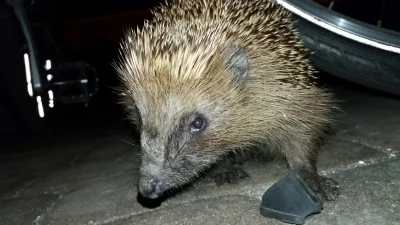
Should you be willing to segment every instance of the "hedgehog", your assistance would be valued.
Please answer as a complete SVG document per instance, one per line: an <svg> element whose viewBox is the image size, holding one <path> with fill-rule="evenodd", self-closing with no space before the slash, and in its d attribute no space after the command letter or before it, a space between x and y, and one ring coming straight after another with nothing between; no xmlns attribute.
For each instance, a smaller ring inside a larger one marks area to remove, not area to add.
<svg viewBox="0 0 400 225"><path fill-rule="evenodd" d="M339 185L335 180L318 174L317 163L320 143L327 135L327 129L332 126L334 112L337 108L333 94L328 88L318 86L316 72L309 58L309 53L299 36L290 12L273 0L169 0L151 9L153 17L136 29L130 28L121 42L119 58L113 64L120 79L121 104L127 113L127 118L140 130L140 165L138 181L138 192L147 199L156 199L201 178L205 174L218 183L235 182L249 175L229 156L236 152L251 152L255 154L273 153L284 157L290 170L298 172L313 191L324 201L334 201L339 195Z"/></svg>

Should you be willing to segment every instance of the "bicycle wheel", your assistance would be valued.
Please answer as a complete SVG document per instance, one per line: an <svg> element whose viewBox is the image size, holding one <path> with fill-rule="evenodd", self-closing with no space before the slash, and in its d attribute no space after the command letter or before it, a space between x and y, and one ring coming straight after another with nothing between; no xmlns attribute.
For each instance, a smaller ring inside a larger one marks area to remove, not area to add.
<svg viewBox="0 0 400 225"><path fill-rule="evenodd" d="M385 92L400 95L400 32L380 27L379 20L376 26L350 17L335 11L331 9L332 3L328 7L313 0L276 0L279 4L291 11L296 22L296 26L304 43L311 51L310 58L315 67L336 76L361 85Z"/></svg>

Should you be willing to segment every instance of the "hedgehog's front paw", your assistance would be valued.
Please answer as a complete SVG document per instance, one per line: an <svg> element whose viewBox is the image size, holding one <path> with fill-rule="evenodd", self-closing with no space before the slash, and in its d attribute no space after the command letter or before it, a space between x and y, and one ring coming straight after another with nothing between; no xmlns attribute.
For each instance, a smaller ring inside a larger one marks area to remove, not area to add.
<svg viewBox="0 0 400 225"><path fill-rule="evenodd" d="M236 164L234 165L231 161L227 161L217 165L213 170L211 170L206 179L207 182L214 181L217 185L221 185L225 183L236 183L241 179L243 179L247 177L250 177L248 173L242 169L240 165Z"/></svg>
<svg viewBox="0 0 400 225"><path fill-rule="evenodd" d="M303 177L304 180L308 185L314 192L316 195L324 201L332 201L336 200L339 196L340 195L339 188L339 184L334 180L333 179L317 175L313 175L311 176L307 176Z"/></svg>

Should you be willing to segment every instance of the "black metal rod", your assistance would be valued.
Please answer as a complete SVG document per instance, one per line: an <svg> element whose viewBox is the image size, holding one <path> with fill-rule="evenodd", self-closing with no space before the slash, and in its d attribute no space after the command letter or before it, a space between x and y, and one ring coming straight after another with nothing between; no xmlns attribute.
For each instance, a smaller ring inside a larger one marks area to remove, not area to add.
<svg viewBox="0 0 400 225"><path fill-rule="evenodd" d="M377 25L380 27L382 26L383 20L383 15L385 11L386 1L387 0L382 0L380 9L378 23Z"/></svg>

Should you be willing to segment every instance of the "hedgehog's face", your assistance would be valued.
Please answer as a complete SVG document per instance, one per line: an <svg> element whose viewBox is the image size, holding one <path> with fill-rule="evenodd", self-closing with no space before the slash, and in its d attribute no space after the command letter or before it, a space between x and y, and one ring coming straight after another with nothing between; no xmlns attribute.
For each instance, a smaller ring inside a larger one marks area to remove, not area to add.
<svg viewBox="0 0 400 225"><path fill-rule="evenodd" d="M137 105L141 120L141 160L140 175L138 185L140 194L149 198L158 198L164 191L178 187L193 180L205 169L217 161L224 151L231 147L236 140L228 139L233 137L236 131L241 136L240 129L235 131L231 120L238 122L237 118L243 118L235 109L240 108L237 102L242 102L237 95L239 83L246 79L248 72L248 64L246 55L242 48L230 47L223 50L217 64L202 66L206 68L210 67L214 69L203 70L203 74L190 77L184 82L172 76L147 77L136 90L142 91L135 94ZM153 74L162 74L162 71L157 71ZM167 62L162 61L167 64L164 68L169 66ZM168 69L166 74L171 73ZM131 87L134 92L135 87Z"/></svg>
<svg viewBox="0 0 400 225"><path fill-rule="evenodd" d="M209 115L198 112L193 112L187 114L170 117L170 113L165 113L162 121L158 120L159 127L143 124L143 130L141 134L141 140L142 152L141 157L142 163L140 169L139 190L142 195L149 198L157 198L166 190L177 187L192 180L201 170L215 162L218 156L209 148L207 148L208 136L211 133Z"/></svg>

